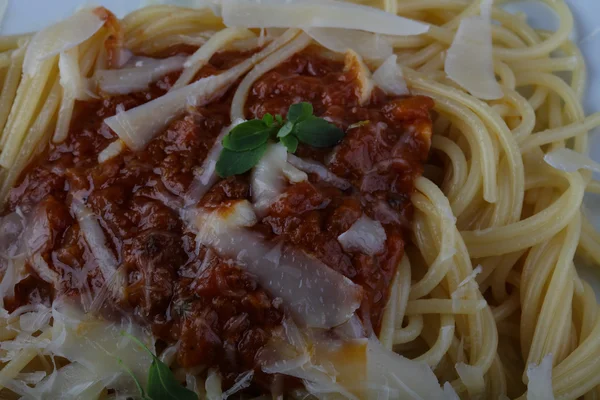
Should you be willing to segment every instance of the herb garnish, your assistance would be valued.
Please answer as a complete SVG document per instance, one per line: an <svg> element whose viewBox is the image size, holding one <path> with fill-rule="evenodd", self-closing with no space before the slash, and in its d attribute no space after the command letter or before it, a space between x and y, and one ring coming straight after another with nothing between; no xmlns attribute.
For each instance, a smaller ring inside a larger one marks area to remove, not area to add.
<svg viewBox="0 0 600 400"><path fill-rule="evenodd" d="M244 122L233 128L222 140L223 149L217 162L216 167L217 174L223 178L247 172L258 163L266 151L269 141L279 140L287 149L290 154L296 152L299 142L321 148L335 146L344 136L344 132L333 124L321 118L314 116L312 103L302 102L290 105L285 122L281 115L265 114L262 119L255 119Z"/></svg>
<svg viewBox="0 0 600 400"><path fill-rule="evenodd" d="M123 368L134 380L137 387L140 391L143 400L166 400L170 399L177 400L198 400L197 394L181 385L175 378L169 367L165 364L149 350L147 346L138 339L129 333L123 332L123 334L134 341L151 355L153 360L149 370L147 387L145 391L133 373L120 359L118 360Z"/></svg>

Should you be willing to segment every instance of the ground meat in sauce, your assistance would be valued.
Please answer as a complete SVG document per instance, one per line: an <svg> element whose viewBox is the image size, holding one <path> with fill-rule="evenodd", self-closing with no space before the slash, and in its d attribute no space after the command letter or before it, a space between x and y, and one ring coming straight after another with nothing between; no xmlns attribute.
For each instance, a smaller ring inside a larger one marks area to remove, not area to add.
<svg viewBox="0 0 600 400"><path fill-rule="evenodd" d="M178 73L164 76L146 92L77 104L67 141L50 147L30 164L9 196L4 215L18 208L27 215L42 207L48 215L49 240L39 251L59 278L56 287L39 279L35 271L16 286L14 298L4 299L8 311L27 303L49 303L57 296L95 296L104 283L89 248L69 210L71 196L77 192L98 217L111 248L127 276L126 299L117 307L150 327L165 346L180 341L177 363L185 367L218 365L228 387L240 373L257 368L255 356L284 318L279 302L258 285L253 277L203 247L197 254L196 243L168 202L183 197L219 132L229 124L230 92L213 104L190 111L172 124L141 152L127 152L98 166L97 154L116 138L102 120L115 114L117 105L129 109L164 94L177 79ZM310 175L310 181L290 186L283 197L271 205L269 213L255 228L270 238L280 237L319 258L322 262L361 285L367 293L359 314L378 331L392 276L404 250L406 231L412 212L410 200L415 178L419 176L430 145L432 100L425 97L388 98L376 88L367 106L358 105L356 78L352 72L343 73L343 64L321 58L307 50L267 73L254 84L247 102L247 118L262 117L266 112L285 115L291 103L311 101L316 113L348 131L343 141L335 149L319 150L301 145L296 155L325 162L334 173L350 181L354 188L344 191L328 186ZM386 250L375 256L345 252L336 239L364 213L382 223L387 233ZM204 207L216 207L231 199L251 199L248 174L219 181L200 201ZM246 54L220 53L197 76L210 75L226 69L243 59ZM267 386L269 380L258 373L258 381ZM347 128L364 120L358 127Z"/></svg>

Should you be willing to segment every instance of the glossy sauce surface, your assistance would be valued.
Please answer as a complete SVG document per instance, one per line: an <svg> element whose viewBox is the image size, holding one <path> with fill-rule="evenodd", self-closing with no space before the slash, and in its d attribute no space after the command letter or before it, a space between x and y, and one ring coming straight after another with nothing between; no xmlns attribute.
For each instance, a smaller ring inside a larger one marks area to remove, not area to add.
<svg viewBox="0 0 600 400"><path fill-rule="evenodd" d="M218 366L228 387L239 374L252 369L259 370L254 357L284 317L283 306L256 283L255 279L231 262L217 258L209 248L197 249L193 234L187 232L174 205L184 196L220 131L229 124L229 108L233 90L213 104L191 110L173 122L141 152L128 151L100 165L96 156L117 137L102 121L115 114L118 106L127 110L164 94L177 79L178 73L163 77L145 92L77 104L68 139L59 145L51 145L30 164L9 196L4 216L18 209L26 215L43 215L47 240L38 252L58 277L57 286L43 281L28 264L30 276L16 285L14 297L4 298L8 311L26 303L51 303L54 298L64 295L78 297L86 308L105 283L89 248L70 209L73 194L82 198L97 217L118 263L127 273L126 297L117 304L106 304L102 312L114 314L115 309L150 327L163 347L180 342L177 360L182 367ZM291 185L254 229L272 239L281 238L311 254L363 287L365 296L359 313L365 324L378 331L388 294L388 289L403 252L412 212L410 197L430 147L432 99L421 97L389 98L376 88L368 105L359 106L356 77L341 63L321 58L309 49L262 76L253 86L247 102L247 118L261 117L265 113L285 115L290 105L300 101L312 102L316 115L328 119L346 131L345 139L333 149L315 149L301 144L296 155L325 163L332 172L351 182L353 188L343 191L321 182L311 174L310 181ZM384 251L374 256L344 251L336 238L364 214L382 223L388 235ZM219 181L201 200L201 207L217 207L232 199L252 199L248 173ZM219 73L246 58L247 54L219 53L200 72L198 77ZM269 377L257 375L258 387L268 385Z"/></svg>

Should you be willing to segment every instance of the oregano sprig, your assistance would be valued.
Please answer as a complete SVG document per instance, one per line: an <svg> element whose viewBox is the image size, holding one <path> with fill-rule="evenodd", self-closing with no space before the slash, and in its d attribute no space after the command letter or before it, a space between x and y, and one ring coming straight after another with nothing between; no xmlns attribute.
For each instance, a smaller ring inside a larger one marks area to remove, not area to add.
<svg viewBox="0 0 600 400"><path fill-rule="evenodd" d="M344 131L324 119L313 115L314 111L311 103L303 102L290 105L285 119L280 115L265 114L262 119L255 119L244 122L233 128L222 140L223 149L217 162L216 167L217 174L223 178L244 173L253 168L260 160L264 154L270 141L278 141L287 148L289 153L295 153L300 142L315 147L321 148L332 147L341 141L344 136Z"/></svg>
<svg viewBox="0 0 600 400"><path fill-rule="evenodd" d="M159 359L156 355L152 353L148 347L137 338L129 333L123 332L122 334L130 338L138 345L152 356L153 360L148 373L148 381L146 390L144 390L138 380L130 369L119 359L118 360L121 365L128 374L132 376L137 387L140 391L142 400L198 400L198 396L192 391L181 385L175 378L170 368Z"/></svg>

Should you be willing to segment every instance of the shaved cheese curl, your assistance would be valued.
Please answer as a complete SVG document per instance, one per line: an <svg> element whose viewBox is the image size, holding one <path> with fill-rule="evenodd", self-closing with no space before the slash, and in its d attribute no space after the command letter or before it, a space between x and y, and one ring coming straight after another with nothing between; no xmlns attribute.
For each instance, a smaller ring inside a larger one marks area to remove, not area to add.
<svg viewBox="0 0 600 400"><path fill-rule="evenodd" d="M106 119L104 121L125 143L130 148L137 151L142 149L175 118L183 113L188 106L198 107L209 103L220 97L231 85L256 64L293 38L298 32L294 30L288 30L283 36L274 41L260 52L232 68L218 75L209 76L191 84L170 92L154 100ZM238 119L232 117L232 121Z"/></svg>
<svg viewBox="0 0 600 400"><path fill-rule="evenodd" d="M127 277L125 275L123 269L118 269L117 259L107 245L106 238L96 216L78 199L74 199L71 206L72 212L76 217L80 227L82 234L92 253L104 278L104 283L91 306L96 312L110 294L118 298L123 297Z"/></svg>
<svg viewBox="0 0 600 400"><path fill-rule="evenodd" d="M297 183L301 182L308 181L308 175L304 172L290 164L286 162L281 170L283 174L290 183Z"/></svg>
<svg viewBox="0 0 600 400"><path fill-rule="evenodd" d="M92 36L104 25L105 21L101 16L106 13L99 13L90 8L86 8L61 21L38 32L33 36L27 48L24 60L23 69L24 73L30 76L34 76L43 61L62 52L64 52L84 42Z"/></svg>
<svg viewBox="0 0 600 400"><path fill-rule="evenodd" d="M553 365L552 361L553 357L550 353L544 357L539 365L532 364L528 366L526 371L528 379L527 389L527 400L554 400L554 395L552 387L552 373Z"/></svg>
<svg viewBox="0 0 600 400"><path fill-rule="evenodd" d="M137 62L134 67L106 70L98 70L94 75L98 88L103 92L109 94L126 94L140 91L147 90L150 84L166 74L182 69L186 58L185 56L176 56L163 59L147 59Z"/></svg>
<svg viewBox="0 0 600 400"><path fill-rule="evenodd" d="M292 2L287 0L222 0L222 14L225 25L230 26L253 28L286 28L290 27L305 28L335 28L354 29L381 34L394 35L417 35L425 33L429 30L429 25L391 14L375 8L332 0L309 0Z"/></svg>
<svg viewBox="0 0 600 400"><path fill-rule="evenodd" d="M367 67L359 54L352 50L348 50L345 55L345 63L344 72L351 72L355 74L358 82L359 100L360 105L366 104L370 99L374 86L373 80L371 78L371 73L368 67Z"/></svg>
<svg viewBox="0 0 600 400"><path fill-rule="evenodd" d="M136 389L127 373L119 366L119 359L136 374L141 384L145 386L148 369L152 361L151 355L133 344L129 338L122 333L126 332L137 337L152 348L152 341L141 328L128 319L124 319L118 324L93 317L89 314L85 314L76 306L68 303L54 302L52 315L55 323L52 328L52 340L48 350L73 362L79 364L79 369L84 370L76 380L80 380L80 385L66 386L73 391L80 390L87 387L83 384L87 379L87 385L94 385L101 382L100 390L104 387L119 389ZM67 375L59 378L71 382L76 377L69 377L67 373L72 374L76 371L59 371L59 375ZM86 369L90 374L83 373Z"/></svg>
<svg viewBox="0 0 600 400"><path fill-rule="evenodd" d="M122 140L118 139L113 141L98 154L98 163L103 163L119 155L124 151L126 147L125 143Z"/></svg>
<svg viewBox="0 0 600 400"><path fill-rule="evenodd" d="M235 383L231 387L231 388L226 391L222 394L222 399L225 400L236 393L250 386L252 382L254 376L254 372L252 369L241 374L236 378Z"/></svg>
<svg viewBox="0 0 600 400"><path fill-rule="evenodd" d="M451 46L447 52L444 69L448 77L479 99L492 100L501 98L505 95L495 77L493 61L493 49L491 31L491 1L483 1L481 8L481 16L473 16L462 19Z"/></svg>
<svg viewBox="0 0 600 400"><path fill-rule="evenodd" d="M185 196L185 205L190 206L198 203L210 188L218 181L219 177L216 171L216 164L223 149L222 142L223 137L229 133L233 128L243 122L243 119L237 119L229 126L223 129L220 134L215 140L213 146L204 160L199 175L196 175Z"/></svg>
<svg viewBox="0 0 600 400"><path fill-rule="evenodd" d="M587 156L567 148L560 148L544 155L544 161L555 169L566 172L574 172L583 169L598 173L600 173L600 164Z"/></svg>
<svg viewBox="0 0 600 400"><path fill-rule="evenodd" d="M328 329L344 323L353 316L362 299L362 288L318 260L291 246L283 247L282 243L274 245L262 238L260 234L241 228L231 221L237 219L238 209L248 205L246 201L235 202L229 209L221 209L208 213L201 213L192 223L198 230L197 243L209 247L222 257L234 260L239 267L256 276L259 283L273 296L282 298L285 305L302 324L311 327Z"/></svg>
<svg viewBox="0 0 600 400"><path fill-rule="evenodd" d="M353 50L365 59L376 60L385 59L393 54L393 48L385 37L377 34L351 29L325 28L310 28L305 30L308 35L322 46L332 51L339 53L344 53L349 50Z"/></svg>
<svg viewBox="0 0 600 400"><path fill-rule="evenodd" d="M260 355L264 371L270 373L278 373L302 379L307 391L318 398L328 398L327 394L342 395L346 399L444 399L444 394L434 373L427 364L408 359L384 348L376 337L367 338L363 337L355 338L338 339L333 335L323 335L316 331L302 330L303 340L306 344L304 348L293 345L289 334L286 343L275 336Z"/></svg>
<svg viewBox="0 0 600 400"><path fill-rule="evenodd" d="M76 47L61 53L59 58L60 82L63 89L63 94L57 120L55 132L53 138L53 143L59 143L65 140L68 135L69 129L71 122L75 101L80 96L82 79L81 78L78 59L79 55L78 48Z"/></svg>
<svg viewBox="0 0 600 400"><path fill-rule="evenodd" d="M405 79L404 81L403 73L397 62L397 55L392 55L386 59L384 63L373 73L373 79L376 85L383 90L389 95L401 96L410 94Z"/></svg>
<svg viewBox="0 0 600 400"><path fill-rule="evenodd" d="M482 395L485 391L484 372L480 366L469 365L462 362L458 362L455 366L457 373L462 381L466 386L470 396L475 397Z"/></svg>
<svg viewBox="0 0 600 400"><path fill-rule="evenodd" d="M338 236L338 241L346 251L359 251L371 256L379 253L383 251L385 246L385 242L387 238L386 233L380 222L363 215L345 232Z"/></svg>
<svg viewBox="0 0 600 400"><path fill-rule="evenodd" d="M223 400L222 386L222 382L221 377L219 373L216 369L212 368L207 372L207 377L205 381L205 385L206 399L209 400Z"/></svg>
<svg viewBox="0 0 600 400"><path fill-rule="evenodd" d="M284 170L287 166L295 168L287 163L287 149L280 143L269 145L264 155L258 163L253 169L251 175L251 184L253 201L256 212L262 216L267 212L270 205L283 193L286 186L286 175ZM305 173L301 180L308 180Z"/></svg>
<svg viewBox="0 0 600 400"><path fill-rule="evenodd" d="M450 383L451 382L445 382L443 386L444 397L442 398L445 400L460 400L460 398Z"/></svg>
<svg viewBox="0 0 600 400"><path fill-rule="evenodd" d="M201 106L209 103L217 98L236 80L240 73L230 70L220 75L206 77L192 84L166 94L154 100L124 112L118 112L115 116L108 118L104 121L120 138L130 148L136 151L140 151L161 131L174 119L185 111L189 100L196 106Z"/></svg>
<svg viewBox="0 0 600 400"><path fill-rule="evenodd" d="M196 74L203 66L207 64L212 56L232 42L239 40L257 37L254 33L247 29L243 28L227 28L216 33L192 55L188 57L184 64L185 69L171 90L175 90L184 86L191 82Z"/></svg>
<svg viewBox="0 0 600 400"><path fill-rule="evenodd" d="M390 399L442 399L444 395L437 378L427 363L411 360L386 349L375 337L370 337L368 345L367 367L369 386L369 398L377 399L388 394Z"/></svg>
<svg viewBox="0 0 600 400"><path fill-rule="evenodd" d="M337 176L322 164L316 161L308 159L303 159L292 154L288 154L287 162L305 173L312 173L318 176L319 179L341 190L348 190L351 186L350 182Z"/></svg>

